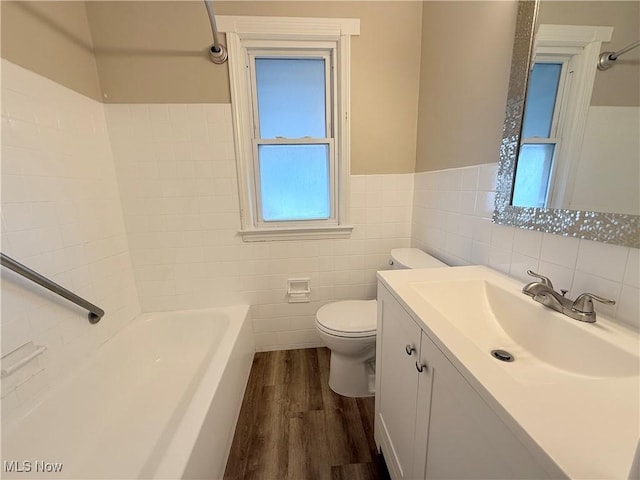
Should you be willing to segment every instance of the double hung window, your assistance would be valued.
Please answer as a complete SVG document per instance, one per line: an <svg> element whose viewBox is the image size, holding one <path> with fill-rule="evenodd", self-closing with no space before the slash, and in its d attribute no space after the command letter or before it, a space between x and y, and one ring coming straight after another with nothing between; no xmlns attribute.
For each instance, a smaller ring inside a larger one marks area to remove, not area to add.
<svg viewBox="0 0 640 480"><path fill-rule="evenodd" d="M566 73L569 67L569 59L544 59L538 58L530 73L523 124L522 139L517 165L513 201L513 205L543 208L547 206L553 170L562 134L561 109L564 97Z"/></svg>
<svg viewBox="0 0 640 480"><path fill-rule="evenodd" d="M350 35L359 33L359 21L350 19L316 19L235 17L232 27L226 31L229 52L232 105L234 117L241 203L242 236L245 241L331 237L338 238L348 237L352 228L348 223L349 139L349 55Z"/></svg>
<svg viewBox="0 0 640 480"><path fill-rule="evenodd" d="M332 115L332 60L330 52L321 50L314 52L308 50L294 55L289 52L249 51L251 78L254 83L254 97L252 102L254 119L254 165L256 189L256 206L258 225L265 225L270 222L325 221L335 217L335 156Z"/></svg>

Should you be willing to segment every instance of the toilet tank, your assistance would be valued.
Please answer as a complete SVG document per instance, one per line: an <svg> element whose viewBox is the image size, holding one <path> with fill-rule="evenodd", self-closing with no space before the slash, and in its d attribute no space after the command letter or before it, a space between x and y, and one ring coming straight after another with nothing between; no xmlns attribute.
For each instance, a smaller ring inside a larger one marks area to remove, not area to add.
<svg viewBox="0 0 640 480"><path fill-rule="evenodd" d="M391 256L393 263L393 269L405 269L428 268L439 268L449 266L430 255L416 248L398 248L391 250Z"/></svg>

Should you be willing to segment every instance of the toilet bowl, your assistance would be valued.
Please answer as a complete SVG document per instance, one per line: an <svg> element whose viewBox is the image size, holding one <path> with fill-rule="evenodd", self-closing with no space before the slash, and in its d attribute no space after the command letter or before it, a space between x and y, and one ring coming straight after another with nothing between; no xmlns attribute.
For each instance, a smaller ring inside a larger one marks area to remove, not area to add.
<svg viewBox="0 0 640 480"><path fill-rule="evenodd" d="M369 383L370 375L374 374L371 362L375 359L375 345L377 317L377 300L350 300L331 303L325 305L319 309L316 315L316 328L323 342L331 350L329 385L334 392L348 397L363 397L373 395Z"/></svg>
<svg viewBox="0 0 640 480"><path fill-rule="evenodd" d="M349 300L330 303L323 306L317 311L315 325L320 338L331 351L329 385L334 392L347 397L365 397L374 395L375 391L374 381L375 369L375 346L377 322L377 300ZM415 248L399 248L391 251L393 269L420 268L433 268L446 267L446 264Z"/></svg>

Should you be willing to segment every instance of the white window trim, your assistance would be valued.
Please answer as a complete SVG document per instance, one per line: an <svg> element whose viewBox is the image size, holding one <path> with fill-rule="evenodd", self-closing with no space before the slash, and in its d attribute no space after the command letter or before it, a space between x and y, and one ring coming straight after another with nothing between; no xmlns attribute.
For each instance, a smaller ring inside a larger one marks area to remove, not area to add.
<svg viewBox="0 0 640 480"><path fill-rule="evenodd" d="M582 148L597 66L602 44L611 40L614 27L599 26L547 25L542 23L537 30L535 41L535 53L532 57L532 63L540 56L547 58L554 56L566 57L571 56L571 75L567 75L564 88L569 89L561 106L562 138L559 143L559 149L556 156L562 159L554 168L552 179L553 185L550 184L547 208L562 208L572 196Z"/></svg>
<svg viewBox="0 0 640 480"><path fill-rule="evenodd" d="M240 234L245 241L291 240L325 238L348 238L353 228L349 223L350 128L350 35L359 35L360 19L319 18L218 16L217 23L219 30L226 33L226 40L229 57L229 70L240 201L241 227ZM260 227L253 197L251 184L253 176L253 120L251 116L251 83L246 71L246 43L275 40L333 42L336 46L338 72L336 90L338 109L334 116L334 129L336 138L335 153L339 159L337 166L337 180L334 186L337 199L335 206L336 224L330 225L290 226Z"/></svg>

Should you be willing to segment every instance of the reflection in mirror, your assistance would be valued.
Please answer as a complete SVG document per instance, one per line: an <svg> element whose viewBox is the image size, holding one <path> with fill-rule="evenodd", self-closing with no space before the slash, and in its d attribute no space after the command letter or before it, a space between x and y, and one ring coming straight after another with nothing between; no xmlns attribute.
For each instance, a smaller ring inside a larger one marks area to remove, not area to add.
<svg viewBox="0 0 640 480"><path fill-rule="evenodd" d="M555 155L560 130L559 113L562 97L564 82L560 79L566 77L566 67L564 63L556 61L546 62L536 55L535 63L530 73L522 130L522 139L516 167L516 174L512 201L512 205L527 207L546 207L550 205L554 195L549 188L555 177L552 167L558 164L559 155Z"/></svg>
<svg viewBox="0 0 640 480"><path fill-rule="evenodd" d="M599 71L597 67L601 51L616 51L638 40L640 33L640 3L603 1L561 2L544 0L538 4L528 1L520 2L514 45L509 93L501 153L494 220L498 223L636 247L640 246L638 223L640 209L640 47L617 59L611 70ZM535 24L536 5L538 20ZM533 42L534 25L536 34Z"/></svg>
<svg viewBox="0 0 640 480"><path fill-rule="evenodd" d="M547 207L640 215L640 143L637 138L640 127L640 105L638 95L640 80L640 49L628 52L612 65L616 68L615 78L613 70L602 72L596 68L602 47L616 41L620 48L627 42L632 43L640 33L637 4L629 2L606 2L606 12L600 2L554 2L542 1L540 8L532 69L530 73L525 108L521 146L517 163L513 202L516 206ZM576 11L581 11L579 18L585 25L562 25L561 21L576 20ZM598 89L595 80L603 76L605 83Z"/></svg>

